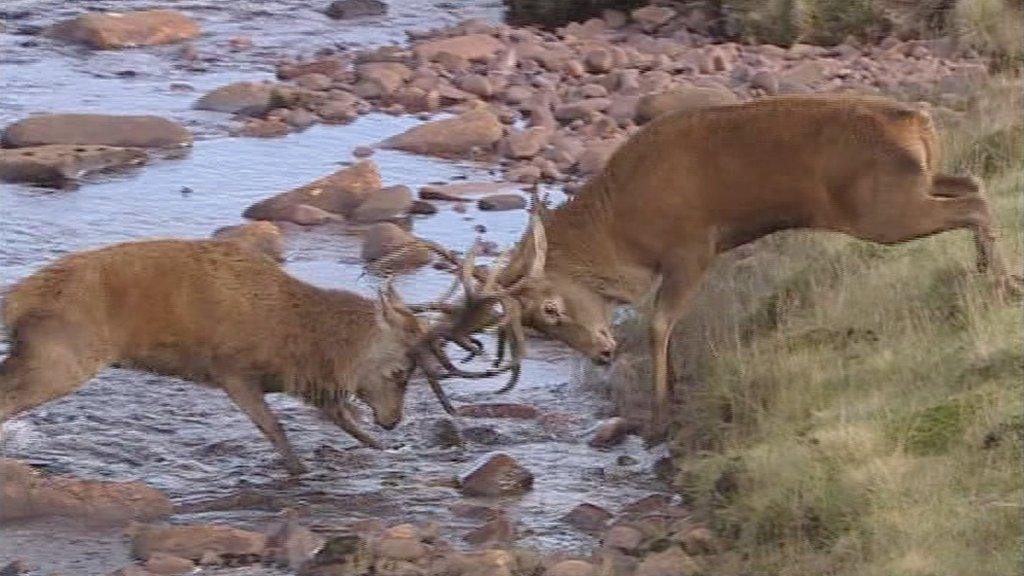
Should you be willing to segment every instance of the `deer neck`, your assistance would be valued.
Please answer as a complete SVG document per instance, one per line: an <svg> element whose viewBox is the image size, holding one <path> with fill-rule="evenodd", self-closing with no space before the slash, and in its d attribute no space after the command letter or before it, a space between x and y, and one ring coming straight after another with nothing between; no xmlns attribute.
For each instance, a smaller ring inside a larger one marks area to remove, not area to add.
<svg viewBox="0 0 1024 576"><path fill-rule="evenodd" d="M606 186L600 175L590 180L577 197L549 212L545 226L548 243L546 270L547 274L568 279L616 303L634 303L643 299L650 291L655 279L654 274L632 258L614 235L614 215L611 209Z"/></svg>

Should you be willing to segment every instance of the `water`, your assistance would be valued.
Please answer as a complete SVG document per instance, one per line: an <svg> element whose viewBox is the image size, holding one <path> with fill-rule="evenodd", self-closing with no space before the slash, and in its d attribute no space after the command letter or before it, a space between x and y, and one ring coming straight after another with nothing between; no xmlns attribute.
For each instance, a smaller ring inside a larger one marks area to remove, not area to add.
<svg viewBox="0 0 1024 576"><path fill-rule="evenodd" d="M374 517L390 522L437 520L455 541L478 523L453 517L448 507L466 499L441 484L493 449L509 452L537 474L534 490L519 498L471 501L504 507L518 520L522 544L547 549L587 550L594 542L557 519L584 500L615 510L622 504L666 488L653 480L649 469L655 456L633 441L611 451L597 451L584 444L590 428L612 409L597 388L577 376L580 365L571 352L555 344L533 339L519 387L502 398L490 394L501 382L449 382L455 402L507 401L534 404L559 424L546 426L537 421L461 419L456 424L474 438L463 450L434 448L428 431L445 414L423 384L411 389L405 420L394 432L371 431L396 448L381 453L360 447L333 425L320 421L313 410L284 395L269 398L311 474L290 480L268 442L221 392L169 378L111 368L73 395L38 408L5 425L6 456L30 460L52 472L108 480L142 480L169 493L181 511L173 522L224 522L262 530L284 506L300 509L310 525L323 530ZM191 71L175 46L117 52L92 52L13 32L91 9L133 9L159 6L145 0L76 3L8 0L7 33L0 33L0 120L5 124L39 111L91 111L159 114L186 123L199 138L184 158L155 160L150 165L114 176L101 176L71 192L0 183L0 281L5 287L62 254L121 241L154 237L205 237L217 227L239 223L241 211L251 203L338 169L356 146L371 144L415 124L415 118L372 115L346 126L320 126L275 140L226 137L227 116L190 110L198 93L228 82L270 77L277 58L335 45L367 45L401 41L407 28L427 28L469 17L500 18L497 2L393 1L389 17L351 22L329 21L306 2L171 2L158 5L184 10L202 21L205 33L196 43L207 70ZM22 558L50 573L99 575L129 561L119 531L85 531L60 520L0 526L0 560ZM377 283L359 264L359 229L342 224L287 232L287 270L314 284L372 293ZM459 213L442 204L439 214L415 220L415 233L463 250L478 236L472 227L484 223L487 239L509 246L525 227L525 212ZM374 157L386 184L421 185L435 181L494 179L489 167L380 150ZM402 278L396 286L410 302L431 299L446 287L450 277L429 269ZM250 51L230 53L227 38L248 34L256 46ZM172 91L172 82L188 83L196 92ZM615 464L622 453L638 459L634 465Z"/></svg>

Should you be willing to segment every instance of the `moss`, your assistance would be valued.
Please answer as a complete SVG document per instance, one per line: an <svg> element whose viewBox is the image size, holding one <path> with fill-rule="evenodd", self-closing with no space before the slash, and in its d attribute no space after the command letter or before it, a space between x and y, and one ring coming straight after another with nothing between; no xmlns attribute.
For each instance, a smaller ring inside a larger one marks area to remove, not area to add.
<svg viewBox="0 0 1024 576"><path fill-rule="evenodd" d="M918 456L940 455L948 452L952 445L963 437L967 422L977 409L976 403L962 399L953 399L894 419L889 425L889 434L893 441L909 453Z"/></svg>

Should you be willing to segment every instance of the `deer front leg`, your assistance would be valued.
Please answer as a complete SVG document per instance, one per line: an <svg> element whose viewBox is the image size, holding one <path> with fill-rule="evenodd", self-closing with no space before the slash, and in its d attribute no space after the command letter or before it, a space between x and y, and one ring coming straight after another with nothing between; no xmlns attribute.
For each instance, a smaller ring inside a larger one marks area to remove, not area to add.
<svg viewBox="0 0 1024 576"><path fill-rule="evenodd" d="M253 422L284 458L287 469L292 475L301 475L307 471L300 459L296 456L279 421L266 404L263 390L255 380L234 376L225 376L217 379L217 383L222 387L231 399Z"/></svg>
<svg viewBox="0 0 1024 576"><path fill-rule="evenodd" d="M329 405L321 407L321 413L332 422L341 428L351 436L364 445L376 449L380 450L384 449L384 445L379 441L361 429L355 419L349 408L343 399Z"/></svg>

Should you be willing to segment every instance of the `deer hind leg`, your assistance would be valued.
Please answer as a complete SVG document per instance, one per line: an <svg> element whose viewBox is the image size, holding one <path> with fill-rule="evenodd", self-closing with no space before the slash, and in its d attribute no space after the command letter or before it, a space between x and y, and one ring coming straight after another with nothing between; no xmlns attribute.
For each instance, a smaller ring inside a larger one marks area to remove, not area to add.
<svg viewBox="0 0 1024 576"><path fill-rule="evenodd" d="M13 345L9 355L0 365L0 422L39 405L72 393L97 374L109 361L94 349L95 343L90 342L88 329L61 319L36 317L23 319L13 330Z"/></svg>
<svg viewBox="0 0 1024 576"><path fill-rule="evenodd" d="M277 418L265 402L263 390L255 380L234 376L226 376L216 380L217 384L224 389L229 397L250 419L284 458L286 467L292 475L301 475L307 471L300 459L296 456L283 428Z"/></svg>
<svg viewBox="0 0 1024 576"><path fill-rule="evenodd" d="M713 254L710 247L702 245L691 246L688 254L666 266L655 298L651 315L648 339L652 359L653 405L653 414L650 428L645 435L649 441L663 440L667 431L671 386L671 363L669 351L672 332L679 318L684 314Z"/></svg>
<svg viewBox="0 0 1024 576"><path fill-rule="evenodd" d="M970 176L956 176L940 174L933 179L932 194L937 197L954 198L971 198L975 204L975 221L970 227L973 233L977 256L977 268L979 272L987 272L1000 279L1008 278L1004 260L996 245L996 237L993 230L991 213L979 180Z"/></svg>

